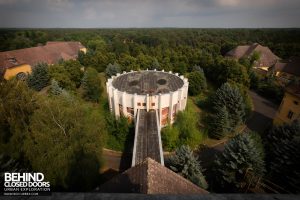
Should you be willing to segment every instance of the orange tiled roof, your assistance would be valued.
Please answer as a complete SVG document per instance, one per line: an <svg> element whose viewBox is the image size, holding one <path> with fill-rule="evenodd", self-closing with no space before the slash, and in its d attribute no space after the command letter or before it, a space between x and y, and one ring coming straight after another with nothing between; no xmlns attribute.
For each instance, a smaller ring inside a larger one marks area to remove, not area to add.
<svg viewBox="0 0 300 200"><path fill-rule="evenodd" d="M260 53L260 58L258 62L257 61L256 66L267 66L269 67L275 64L280 58L273 53L269 48L261 45L257 43L255 43L251 45L238 46L227 53L226 52L226 56L231 57L238 59L251 56L255 51Z"/></svg>
<svg viewBox="0 0 300 200"><path fill-rule="evenodd" d="M23 64L28 64L32 66L42 62L49 64L53 64L57 63L61 59L68 60L77 58L78 52L80 49L85 47L79 42L47 42L47 44L43 46L40 46L10 51L0 52L0 70L4 71L3 70Z"/></svg>
<svg viewBox="0 0 300 200"><path fill-rule="evenodd" d="M300 57L293 57L289 59L288 60L276 63L274 67L275 71L284 72L295 76L300 77Z"/></svg>

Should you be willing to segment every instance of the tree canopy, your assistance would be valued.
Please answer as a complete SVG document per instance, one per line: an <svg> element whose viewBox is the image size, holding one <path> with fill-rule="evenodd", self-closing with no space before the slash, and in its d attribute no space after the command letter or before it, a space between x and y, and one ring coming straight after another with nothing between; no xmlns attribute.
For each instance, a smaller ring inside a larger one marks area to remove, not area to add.
<svg viewBox="0 0 300 200"><path fill-rule="evenodd" d="M215 184L216 190L230 192L234 191L238 191L242 188L243 178L246 172L249 170L253 171L254 174L259 177L265 174L264 153L261 148L261 140L257 139L260 136L251 136L252 133L244 133L236 136L229 141L225 146L224 151L219 155L217 157L215 161L215 171L214 175L216 180Z"/></svg>
<svg viewBox="0 0 300 200"><path fill-rule="evenodd" d="M228 83L225 83L217 90L214 96L213 100L213 104L215 112L219 112L218 110L224 106L226 107L228 113L229 127L231 127L231 130L233 130L239 125L242 123L245 116L245 107L244 100L238 88L234 86L232 86Z"/></svg>
<svg viewBox="0 0 300 200"><path fill-rule="evenodd" d="M30 121L30 132L26 137L24 147L25 154L32 166L33 170L43 172L45 176L51 183L55 187L61 187L69 189L79 189L84 190L93 188L97 182L97 176L99 179L99 169L101 162L101 157L103 138L105 133L104 122L98 112L94 111L90 112L90 108L83 104L78 100L70 101L61 96L53 98L43 99L39 101L39 107L34 113Z"/></svg>
<svg viewBox="0 0 300 200"><path fill-rule="evenodd" d="M273 181L275 181L278 185L282 185L287 191L295 192L299 192L300 184L300 175L298 171L300 167L300 154L299 150L300 140L300 124L297 120L290 124L284 124L279 126L275 126L271 129L268 132L265 139L265 143L267 156L267 164L269 171L269 175Z"/></svg>
<svg viewBox="0 0 300 200"><path fill-rule="evenodd" d="M93 68L87 68L82 79L82 81L83 95L85 99L96 102L99 101L101 94L103 89L101 85L101 80L99 76L97 71Z"/></svg>
<svg viewBox="0 0 300 200"><path fill-rule="evenodd" d="M182 146L176 149L175 154L169 158L169 166L173 171L190 180L190 181L204 189L208 189L208 185L205 179L205 176L202 174L203 170L198 159L193 153L191 149L187 146Z"/></svg>
<svg viewBox="0 0 300 200"><path fill-rule="evenodd" d="M40 63L33 67L32 72L28 77L27 82L29 87L37 91L39 91L48 85L50 80L48 69L48 65L44 63Z"/></svg>
<svg viewBox="0 0 300 200"><path fill-rule="evenodd" d="M200 71L195 71L188 74L189 88L189 94L191 95L195 95L199 94L205 90L206 90L207 85L205 75L203 71L204 70L198 70Z"/></svg>

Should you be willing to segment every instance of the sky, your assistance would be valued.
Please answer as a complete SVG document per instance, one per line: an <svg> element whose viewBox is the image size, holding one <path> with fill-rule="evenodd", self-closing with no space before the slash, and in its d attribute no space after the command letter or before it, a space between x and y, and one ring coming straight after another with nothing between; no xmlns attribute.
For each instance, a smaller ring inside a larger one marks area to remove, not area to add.
<svg viewBox="0 0 300 200"><path fill-rule="evenodd" d="M0 27L16 28L117 28L166 27L205 28L282 28L293 27L300 28L300 0L0 0Z"/></svg>

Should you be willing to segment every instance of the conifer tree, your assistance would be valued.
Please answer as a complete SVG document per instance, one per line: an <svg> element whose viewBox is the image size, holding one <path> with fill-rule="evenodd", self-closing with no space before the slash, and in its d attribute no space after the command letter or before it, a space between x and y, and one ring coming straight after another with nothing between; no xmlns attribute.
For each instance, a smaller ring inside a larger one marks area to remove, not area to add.
<svg viewBox="0 0 300 200"><path fill-rule="evenodd" d="M40 63L33 67L32 72L28 77L27 82L29 87L37 91L39 91L45 87L49 84L50 77L49 76L48 69L48 65L44 63Z"/></svg>
<svg viewBox="0 0 300 200"><path fill-rule="evenodd" d="M121 72L121 68L119 64L116 63L112 64L110 62L106 68L105 72L107 76L108 77L112 77L110 76L116 75L116 74Z"/></svg>
<svg viewBox="0 0 300 200"><path fill-rule="evenodd" d="M222 138L228 133L229 129L229 124L228 115L229 115L225 106L222 107L216 109L216 114L215 114L211 117L211 121L209 131L209 135L213 138L220 139Z"/></svg>
<svg viewBox="0 0 300 200"><path fill-rule="evenodd" d="M260 147L259 140L255 139L251 135L250 133L244 133L236 136L227 143L224 150L221 154L216 157L215 164L214 175L219 189L226 189L227 192L232 191L239 190L242 185L244 175L247 170L252 170L255 175L259 177L263 175L265 171L264 153Z"/></svg>
<svg viewBox="0 0 300 200"><path fill-rule="evenodd" d="M238 125L240 125L241 124L245 115L245 107L244 100L238 88L234 86L232 86L228 83L224 83L216 92L213 101L213 106L215 111L217 112L217 109L224 106L226 107L228 113L229 125L233 131Z"/></svg>
<svg viewBox="0 0 300 200"><path fill-rule="evenodd" d="M292 192L300 192L300 153L299 149L300 143L300 123L296 121L291 124L285 124L280 126L276 126L271 129L268 133L266 139L267 160L268 166L270 172L270 176L274 182Z"/></svg>
<svg viewBox="0 0 300 200"><path fill-rule="evenodd" d="M191 149L187 146L184 145L175 150L175 154L169 160L170 164L170 168L175 172L188 179L195 184L205 189L209 186L208 185L203 174L202 175L203 170L198 159L193 153Z"/></svg>
<svg viewBox="0 0 300 200"><path fill-rule="evenodd" d="M160 70L160 65L157 59L155 58L154 58L152 63L150 67L149 65L149 69L152 70L157 69L155 70Z"/></svg>
<svg viewBox="0 0 300 200"><path fill-rule="evenodd" d="M63 91L63 89L59 86L58 82L54 79L51 80L50 93L53 95L60 95Z"/></svg>

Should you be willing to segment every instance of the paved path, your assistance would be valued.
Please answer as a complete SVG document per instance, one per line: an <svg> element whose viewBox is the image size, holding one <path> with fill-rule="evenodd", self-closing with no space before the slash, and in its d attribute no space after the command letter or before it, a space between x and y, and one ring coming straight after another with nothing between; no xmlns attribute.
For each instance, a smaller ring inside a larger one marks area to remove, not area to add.
<svg viewBox="0 0 300 200"><path fill-rule="evenodd" d="M134 150L135 155L133 155L133 166L134 166L142 162L147 158L149 157L154 160L162 164L162 160L160 152L161 152L160 145L159 136L159 132L156 111L151 111L147 112L146 110L140 109L139 112L139 119L136 125L136 130L137 128L136 134L137 134L135 143L136 147L135 152Z"/></svg>
<svg viewBox="0 0 300 200"><path fill-rule="evenodd" d="M251 117L247 120L246 124L248 129L261 133L263 133L267 127L268 128L272 123L272 121L275 116L278 106L273 103L270 101L262 97L253 91L249 91L249 94L253 102L254 108L254 110Z"/></svg>

